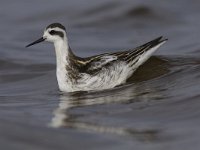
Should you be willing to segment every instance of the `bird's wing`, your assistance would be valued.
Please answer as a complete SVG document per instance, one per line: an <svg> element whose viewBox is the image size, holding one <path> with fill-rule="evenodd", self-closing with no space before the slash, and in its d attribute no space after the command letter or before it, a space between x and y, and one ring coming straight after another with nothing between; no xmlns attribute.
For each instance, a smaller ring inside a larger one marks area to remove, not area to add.
<svg viewBox="0 0 200 150"><path fill-rule="evenodd" d="M89 69L92 70L101 68L107 65L112 62L117 60L119 58L117 56L113 55L105 54L105 55L98 57L97 57L90 62L89 65L90 65Z"/></svg>
<svg viewBox="0 0 200 150"><path fill-rule="evenodd" d="M102 69L103 68L116 61L118 58L117 56L112 54L107 53L99 55L86 58L85 58L81 60L77 61L80 64L81 68L80 66L80 71L84 73L95 73Z"/></svg>
<svg viewBox="0 0 200 150"><path fill-rule="evenodd" d="M81 60L78 62L82 64L82 72L96 72L102 68L108 66L113 63L117 61L122 61L127 63L128 64L131 62L138 61L136 60L140 58L138 57L152 48L165 41L167 40L162 40L162 37L159 37L147 43L135 48L134 49L120 52L111 53L107 53L90 57Z"/></svg>

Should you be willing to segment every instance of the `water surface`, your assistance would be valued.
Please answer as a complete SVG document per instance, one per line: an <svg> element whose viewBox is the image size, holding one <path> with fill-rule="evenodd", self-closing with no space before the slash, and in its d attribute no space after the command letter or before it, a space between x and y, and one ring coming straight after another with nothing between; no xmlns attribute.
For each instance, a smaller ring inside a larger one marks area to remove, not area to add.
<svg viewBox="0 0 200 150"><path fill-rule="evenodd" d="M200 149L199 139L200 111L199 93L200 75L200 51L199 32L200 2L195 0L187 1L170 0L166 1L152 0L147 1L139 0L132 1L124 0L91 0L83 1L79 0L41 1L37 0L33 1L17 0L19 1L1 0L0 13L1 21L0 54L0 149L14 149L18 150L27 149L49 150L58 149L107 149L111 150L132 149L142 150L147 149L185 150L192 149ZM61 22L66 26L70 44L75 54L82 56L90 56L106 52L111 52L133 48L162 35L170 40L164 45L128 80L127 84L110 90L95 92L80 92L64 94L59 92L55 74L55 56L52 44L45 43L26 49L24 46L40 37L45 27L52 22Z"/></svg>

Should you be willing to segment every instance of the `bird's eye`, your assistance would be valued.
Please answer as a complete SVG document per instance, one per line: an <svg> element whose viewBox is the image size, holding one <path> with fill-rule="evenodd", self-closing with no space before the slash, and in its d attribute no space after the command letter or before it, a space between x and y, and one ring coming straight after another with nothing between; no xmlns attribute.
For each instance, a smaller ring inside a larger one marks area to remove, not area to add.
<svg viewBox="0 0 200 150"><path fill-rule="evenodd" d="M49 34L53 35L57 32L55 30L51 30L50 32L49 30Z"/></svg>

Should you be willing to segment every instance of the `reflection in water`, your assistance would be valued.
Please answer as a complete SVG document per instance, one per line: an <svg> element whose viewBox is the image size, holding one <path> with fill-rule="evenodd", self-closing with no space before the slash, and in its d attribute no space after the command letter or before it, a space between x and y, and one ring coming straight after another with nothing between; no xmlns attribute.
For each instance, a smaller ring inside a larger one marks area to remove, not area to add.
<svg viewBox="0 0 200 150"><path fill-rule="evenodd" d="M150 88L146 88L147 92L142 93L138 93L136 92L141 91L140 87L136 88L137 86L130 85L122 88L118 88L104 92L84 93L78 93L65 95L61 95L60 97L60 101L59 106L54 112L54 116L51 121L50 126L57 128L60 127L65 127L78 129L83 130L96 132L100 133L104 133L115 134L119 135L135 137L140 140L149 140L147 141L157 140L157 135L159 132L159 130L151 129L138 130L138 129L119 127L109 126L100 124L84 122L85 121L80 121L80 118L84 116L81 114L74 114L69 111L73 109L74 108L83 107L85 106L96 105L112 103L127 103L132 102L142 96L143 101L144 100L148 100L154 98L160 98L163 96L159 94L159 91L153 91L152 88L150 93L149 89ZM145 91L144 86L142 91Z"/></svg>
<svg viewBox="0 0 200 150"><path fill-rule="evenodd" d="M71 113L73 112L69 111L75 108L90 106L93 105L103 105L113 103L132 103L138 101L144 101L148 104L151 99L163 99L162 93L163 89L160 87L153 87L152 84L146 84L145 82L141 83L137 83L137 80L135 83L117 87L113 89L104 91L92 92L80 92L64 94L60 96L60 102L58 108L54 112L54 116L51 121L50 126L57 128L60 127L76 128L77 129L92 131L100 133L106 133L136 137L140 140L155 140L160 130L156 129L148 129L140 130L131 128L119 127L110 126L94 123L90 123L83 121L81 121L81 117L85 118L84 114ZM161 73L161 71L156 75L159 76L169 71L166 70ZM163 68L159 70L164 70ZM150 70L154 71L153 69Z"/></svg>

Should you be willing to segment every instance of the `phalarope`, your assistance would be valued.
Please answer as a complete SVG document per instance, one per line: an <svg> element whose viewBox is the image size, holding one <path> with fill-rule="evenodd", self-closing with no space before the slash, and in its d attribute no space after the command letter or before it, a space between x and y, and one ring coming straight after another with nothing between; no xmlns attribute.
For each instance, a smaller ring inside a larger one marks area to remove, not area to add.
<svg viewBox="0 0 200 150"><path fill-rule="evenodd" d="M73 53L69 45L65 27L59 23L53 23L45 28L43 36L39 39L32 43L26 46L27 47L41 42L46 41L54 43L56 58L57 67L56 72L59 89L64 92L84 91L97 90L109 89L122 84L125 83L128 78L133 74L135 70L147 60L152 54L154 52L163 44L168 40L161 37L157 38L143 45L130 50L120 52L110 53L106 53L90 57L84 58L79 57L74 54Z"/></svg>

